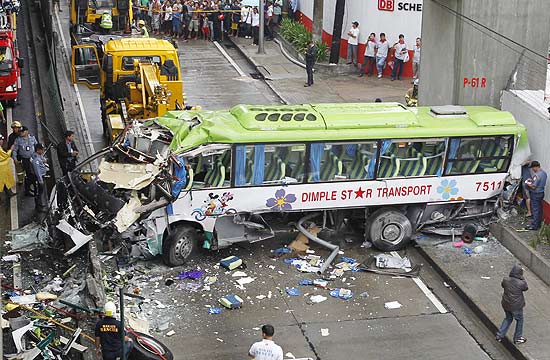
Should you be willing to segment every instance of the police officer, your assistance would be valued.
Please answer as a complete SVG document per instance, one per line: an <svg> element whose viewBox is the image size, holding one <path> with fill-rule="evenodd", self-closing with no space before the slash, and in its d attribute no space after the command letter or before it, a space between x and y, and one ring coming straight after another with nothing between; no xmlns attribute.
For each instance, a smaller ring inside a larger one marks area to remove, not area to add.
<svg viewBox="0 0 550 360"><path fill-rule="evenodd" d="M97 358L101 358L104 360L114 360L120 357L122 352L122 343L121 332L123 331L121 322L115 318L116 312L116 305L110 301L105 304L105 317L99 320L96 324L95 330L96 344L96 350ZM125 336L126 357L128 355L133 347L132 339Z"/></svg>
<svg viewBox="0 0 550 360"><path fill-rule="evenodd" d="M20 134L15 141L12 156L13 159L22 163L23 168L25 172L25 180L24 184L25 188L25 196L31 196L35 195L31 192L31 187L35 182L35 178L31 162L31 158L34 152L34 146L38 143L35 137L29 134L28 128L26 126L22 126L20 130Z"/></svg>
<svg viewBox="0 0 550 360"><path fill-rule="evenodd" d="M35 206L37 211L43 211L47 209L47 193L44 181L44 177L48 170L47 160L44 156L44 146L39 143L34 146L35 151L32 157L32 166L36 181L35 202Z"/></svg>
<svg viewBox="0 0 550 360"><path fill-rule="evenodd" d="M544 197L544 193L547 177L547 173L541 169L541 164L537 161L531 161L530 167L533 172L533 176L525 181L526 184L530 191L532 222L524 229L529 230L537 230L540 228L542 220L542 204Z"/></svg>

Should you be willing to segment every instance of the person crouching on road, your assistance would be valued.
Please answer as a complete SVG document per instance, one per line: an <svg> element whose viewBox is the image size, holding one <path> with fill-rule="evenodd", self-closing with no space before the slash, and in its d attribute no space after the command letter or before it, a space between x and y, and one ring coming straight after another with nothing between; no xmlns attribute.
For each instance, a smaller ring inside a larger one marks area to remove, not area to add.
<svg viewBox="0 0 550 360"><path fill-rule="evenodd" d="M523 314L523 309L525 306L524 292L528 290L528 285L523 276L523 269L519 264L515 264L510 272L509 277L503 278L501 285L504 289L501 303L505 313L505 317L495 339L500 342L505 336L514 318L516 321L516 326L513 341L517 344L525 343L526 339L523 335L523 323L524 319Z"/></svg>
<svg viewBox="0 0 550 360"><path fill-rule="evenodd" d="M30 135L27 126L22 126L19 133L19 137L15 141L12 154L12 158L17 161L21 162L25 173L25 179L24 183L25 193L26 196L35 196L31 191L31 187L35 184L35 177L32 169L31 158L34 152L34 146L38 143L33 135Z"/></svg>
<svg viewBox="0 0 550 360"><path fill-rule="evenodd" d="M35 151L32 157L32 164L34 175L36 180L35 201L35 206L37 211L43 211L47 210L47 193L44 181L44 178L48 170L47 160L44 156L45 149L42 144L39 143L35 145Z"/></svg>
<svg viewBox="0 0 550 360"><path fill-rule="evenodd" d="M97 322L95 327L96 349L96 354L98 359L109 360L114 360L120 358L122 355L122 341L121 334L123 330L121 321L115 319L116 311L116 305L110 301L105 304L105 317L101 319ZM126 358L121 360L126 360L133 347L133 341L126 335L124 336L125 344L124 342Z"/></svg>

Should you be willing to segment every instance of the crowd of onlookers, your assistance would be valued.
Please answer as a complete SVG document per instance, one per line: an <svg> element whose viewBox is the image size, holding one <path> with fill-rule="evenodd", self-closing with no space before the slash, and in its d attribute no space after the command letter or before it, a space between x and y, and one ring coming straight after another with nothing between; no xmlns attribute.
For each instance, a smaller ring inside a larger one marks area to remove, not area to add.
<svg viewBox="0 0 550 360"><path fill-rule="evenodd" d="M257 44L260 24L260 15L258 7L254 7L242 4L240 0L200 0L133 0L132 7L135 23L142 19L154 35L164 35L187 40L201 39L214 41L221 40L223 36L239 36L254 39L253 43ZM282 14L282 0L267 1L264 9L265 19L265 35L268 40L273 38L274 28L279 24ZM297 8L296 1L291 1L290 15L294 14Z"/></svg>
<svg viewBox="0 0 550 360"><path fill-rule="evenodd" d="M378 79L382 77L383 71L388 64L391 66L392 70L391 76L392 80L401 79L405 63L410 61L409 49L413 51L412 61L413 75L413 79L417 79L419 73L422 42L420 37L416 38L415 44L412 48L407 45L404 34L400 34L397 41L391 47L385 33L380 33L378 40L375 33L370 33L365 46L364 60L360 69L359 76L370 75L375 74L374 69L376 67ZM359 23L355 21L347 33L348 38L347 63L350 64L358 65L358 48L360 31L359 28ZM394 55L392 62L387 61L390 55Z"/></svg>

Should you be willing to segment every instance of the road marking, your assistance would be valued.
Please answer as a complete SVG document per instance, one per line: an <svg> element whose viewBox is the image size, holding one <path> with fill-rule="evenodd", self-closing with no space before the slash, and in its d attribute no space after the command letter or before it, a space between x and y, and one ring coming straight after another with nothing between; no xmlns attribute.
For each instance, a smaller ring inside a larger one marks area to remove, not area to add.
<svg viewBox="0 0 550 360"><path fill-rule="evenodd" d="M412 279L419 288L432 303L438 310L440 313L444 314L448 312L446 308L444 306L428 287L425 284L421 279L417 277L413 277ZM401 258L401 257L397 252L393 251L389 253L391 254L391 255L396 257Z"/></svg>
<svg viewBox="0 0 550 360"><path fill-rule="evenodd" d="M73 84L74 89L76 94L78 104L82 119L82 124L86 133L86 145L89 147L90 155L95 153L87 120L84 108L80 94L77 84ZM67 46L64 35L60 20L57 12L55 12L55 16L58 28L59 33L61 38L66 57L70 63L72 54L71 54ZM68 66L71 67L71 65ZM65 72L62 73L65 74Z"/></svg>
<svg viewBox="0 0 550 360"><path fill-rule="evenodd" d="M244 72L238 65L229 55L223 47L216 41L214 41L214 43L215 45L222 54L235 69L239 74L241 77L245 77L248 76Z"/></svg>

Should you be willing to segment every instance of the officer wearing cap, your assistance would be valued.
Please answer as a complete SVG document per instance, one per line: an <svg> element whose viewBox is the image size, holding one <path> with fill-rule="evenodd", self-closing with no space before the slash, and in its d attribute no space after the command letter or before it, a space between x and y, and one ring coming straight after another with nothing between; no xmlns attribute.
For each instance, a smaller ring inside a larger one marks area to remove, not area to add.
<svg viewBox="0 0 550 360"><path fill-rule="evenodd" d="M17 161L21 161L24 171L25 169L25 196L32 196L35 195L31 193L31 187L35 182L35 178L31 162L31 158L34 152L34 146L38 143L35 137L29 134L28 128L26 126L22 126L19 133L19 137L16 138L12 154L12 158Z"/></svg>
<svg viewBox="0 0 550 360"><path fill-rule="evenodd" d="M547 177L547 173L541 169L540 163L537 161L531 161L530 167L533 172L533 176L525 181L525 185L526 184L530 191L531 206L532 222L524 229L529 230L537 230L540 228L542 220L542 203L544 196L544 191L546 183Z"/></svg>
<svg viewBox="0 0 550 360"><path fill-rule="evenodd" d="M122 349L122 332L124 331L124 339L126 358L127 358L133 347L132 339L130 339L122 327L122 324L119 320L115 319L116 313L116 306L113 302L109 301L105 305L104 314L105 316L97 322L95 327L96 349L96 355L98 359L109 360L119 359L121 357Z"/></svg>
<svg viewBox="0 0 550 360"><path fill-rule="evenodd" d="M12 133L8 136L7 149L11 148L14 144L18 136L19 138L19 133L22 125L21 124L19 121L13 121L11 125Z"/></svg>

